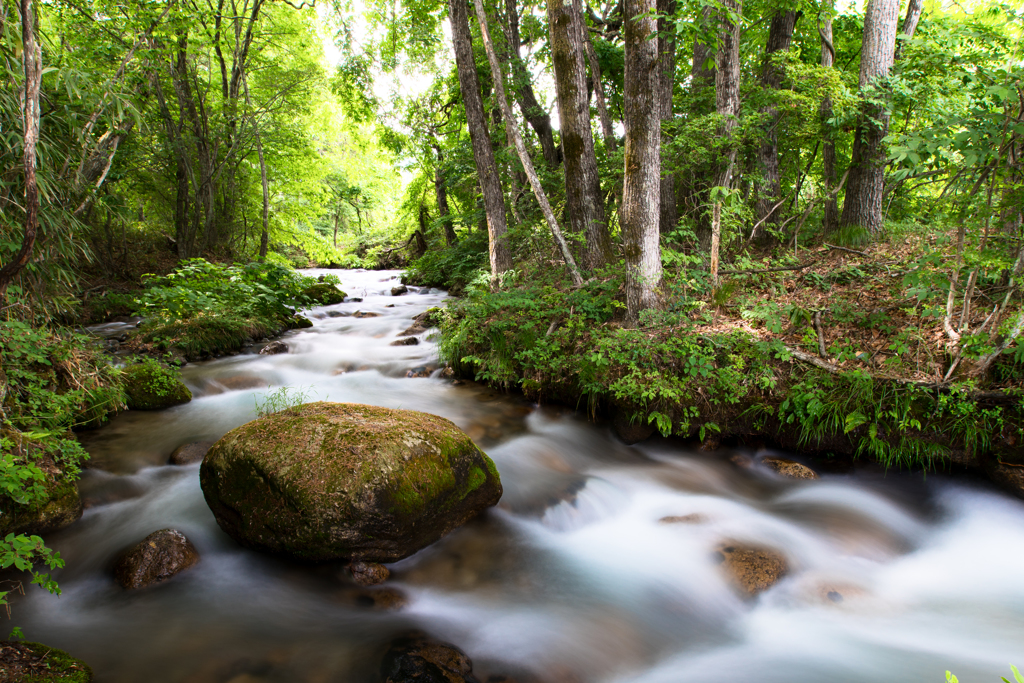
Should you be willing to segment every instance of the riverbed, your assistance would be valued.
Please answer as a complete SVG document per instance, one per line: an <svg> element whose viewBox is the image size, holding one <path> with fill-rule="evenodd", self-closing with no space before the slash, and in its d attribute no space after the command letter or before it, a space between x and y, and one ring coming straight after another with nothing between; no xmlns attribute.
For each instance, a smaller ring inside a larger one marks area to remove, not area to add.
<svg viewBox="0 0 1024 683"><path fill-rule="evenodd" d="M897 681L941 683L948 668L964 682L994 683L1024 662L1024 503L980 483L865 468L808 481L786 480L757 462L766 455L798 455L724 449L708 454L662 438L626 447L609 430L564 407L537 406L519 397L439 376L436 340L429 332L418 335L418 345L391 346L417 315L447 298L438 290L418 289L393 297L398 271L326 271L339 275L351 301L306 312L314 327L285 334L288 354L244 354L185 366L181 373L195 400L162 412L127 412L82 439L92 458L79 486L88 509L80 521L48 539L68 565L56 574L64 593L57 599L32 586L15 607L14 620L29 637L66 650L93 666L97 683L375 682L381 654L393 637L413 627L457 645L471 657L479 680L498 675L554 683L721 683L745 680L786 683ZM387 606L368 598L337 565L305 566L245 550L220 531L199 489L199 465L170 466L167 457L180 444L214 439L255 417L257 405L284 386L295 399L353 402L425 411L453 420L496 461L505 491L499 506L416 555L391 566L392 578L385 585L403 597ZM127 593L114 582L110 568L119 552L162 527L181 530L202 556L196 567L151 588ZM784 555L791 570L779 583L752 600L735 592L713 557L716 545L726 540L772 547Z"/></svg>

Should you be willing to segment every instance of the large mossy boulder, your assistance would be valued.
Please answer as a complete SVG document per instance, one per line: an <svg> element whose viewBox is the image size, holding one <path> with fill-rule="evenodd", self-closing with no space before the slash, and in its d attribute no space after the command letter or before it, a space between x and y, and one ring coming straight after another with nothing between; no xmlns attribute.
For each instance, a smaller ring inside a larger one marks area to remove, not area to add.
<svg viewBox="0 0 1024 683"><path fill-rule="evenodd" d="M494 463L451 421L425 413L354 404L318 402L296 407L252 421L228 433L207 453L200 470L201 485L207 501L222 529L245 547L310 561L345 559L390 563L413 554L498 502L503 490Z"/></svg>
<svg viewBox="0 0 1024 683"><path fill-rule="evenodd" d="M45 491L44 497L29 504L18 504L6 496L0 496L0 538L10 533L36 535L51 533L68 526L81 518L84 508L76 484L68 479L62 472L52 472L44 470L46 478L43 484Z"/></svg>
<svg viewBox="0 0 1024 683"><path fill-rule="evenodd" d="M122 380L127 406L134 410L157 410L167 408L189 402L192 398L191 392L181 381L176 373L154 362L145 362L128 366L123 373Z"/></svg>
<svg viewBox="0 0 1024 683"><path fill-rule="evenodd" d="M347 294L332 284L326 282L314 284L302 291L304 295L320 305L331 305L343 302Z"/></svg>

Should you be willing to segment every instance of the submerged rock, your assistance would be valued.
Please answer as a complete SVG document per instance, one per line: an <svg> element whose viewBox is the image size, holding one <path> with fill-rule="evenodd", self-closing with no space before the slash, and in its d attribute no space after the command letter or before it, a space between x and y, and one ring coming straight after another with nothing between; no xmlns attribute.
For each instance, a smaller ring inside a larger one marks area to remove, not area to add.
<svg viewBox="0 0 1024 683"><path fill-rule="evenodd" d="M788 572L788 565L785 558L776 551L761 547L752 546L731 542L724 542L718 546L713 554L714 560L719 563L737 590L747 597L752 597L772 586Z"/></svg>
<svg viewBox="0 0 1024 683"><path fill-rule="evenodd" d="M407 337L405 338L399 339L390 343L390 346L404 346L419 345L419 339L415 337Z"/></svg>
<svg viewBox="0 0 1024 683"><path fill-rule="evenodd" d="M200 462L215 442L211 441L201 441L184 444L175 449L172 453L169 459L169 464L176 465L188 465Z"/></svg>
<svg viewBox="0 0 1024 683"><path fill-rule="evenodd" d="M399 335L402 336L409 336L422 334L432 327L437 327L440 318L441 308L434 307L416 316L413 320L413 324Z"/></svg>
<svg viewBox="0 0 1024 683"><path fill-rule="evenodd" d="M371 318L380 317L379 313L372 312L368 312L356 311L353 315L354 318Z"/></svg>
<svg viewBox="0 0 1024 683"><path fill-rule="evenodd" d="M143 541L126 551L119 559L115 567L115 578L125 589L138 589L163 581L196 564L200 557L190 541L179 530L163 529L149 535Z"/></svg>
<svg viewBox="0 0 1024 683"><path fill-rule="evenodd" d="M622 441L628 445L639 443L651 437L656 431L655 426L644 422L642 418L638 418L633 421L625 412L621 412L615 415L613 423L613 427L616 434Z"/></svg>
<svg viewBox="0 0 1024 683"><path fill-rule="evenodd" d="M393 611L401 609L408 605L409 600L405 593L397 589L389 587L382 588L354 588L343 591L339 596L342 602L346 603L350 606L381 611Z"/></svg>
<svg viewBox="0 0 1024 683"><path fill-rule="evenodd" d="M781 476L793 479L818 479L819 475L812 469L798 462L778 457L765 457L760 462L765 465Z"/></svg>
<svg viewBox="0 0 1024 683"><path fill-rule="evenodd" d="M182 383L177 374L154 362L147 362L129 366L123 370L122 385L125 391L127 406L133 410L159 410L186 403L192 400L191 391Z"/></svg>
<svg viewBox="0 0 1024 683"><path fill-rule="evenodd" d="M405 375L406 378L429 378L434 369L428 366L418 366L407 371Z"/></svg>
<svg viewBox="0 0 1024 683"><path fill-rule="evenodd" d="M454 645L434 639L422 632L411 632L394 640L384 656L381 665L380 676L384 683L478 683L472 673L472 662L468 656Z"/></svg>
<svg viewBox="0 0 1024 683"><path fill-rule="evenodd" d="M386 581L390 575L389 569L382 564L370 562L356 561L348 564L346 568L356 584L363 586L375 585Z"/></svg>
<svg viewBox="0 0 1024 683"><path fill-rule="evenodd" d="M498 473L490 459L449 420L424 413L353 404L319 402L306 404L255 420L228 433L206 455L199 475L204 495L221 528L245 547L311 561L342 559L388 562L404 558L434 542L498 501L502 491Z"/></svg>
<svg viewBox="0 0 1024 683"><path fill-rule="evenodd" d="M288 353L289 349L288 345L281 341L273 341L262 348L259 353L261 355L272 355Z"/></svg>
<svg viewBox="0 0 1024 683"><path fill-rule="evenodd" d="M391 289L391 296L398 296L406 294L410 290L404 285L399 285Z"/></svg>
<svg viewBox="0 0 1024 683"><path fill-rule="evenodd" d="M1016 464L1004 463L996 461L991 461L985 465L985 471L991 480L1008 492L1013 494L1020 498L1024 498L1024 466Z"/></svg>

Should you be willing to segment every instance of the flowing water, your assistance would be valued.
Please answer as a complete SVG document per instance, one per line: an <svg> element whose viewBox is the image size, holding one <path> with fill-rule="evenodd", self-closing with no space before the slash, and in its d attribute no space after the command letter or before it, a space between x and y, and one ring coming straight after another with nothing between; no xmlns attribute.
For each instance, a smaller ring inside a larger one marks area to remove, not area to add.
<svg viewBox="0 0 1024 683"><path fill-rule="evenodd" d="M445 299L437 289L390 297L398 273L344 271L342 289L363 301L313 309L314 327L285 335L290 353L268 357L252 353L186 366L182 374L196 396L190 404L159 412L128 412L83 439L93 459L80 484L87 508L82 520L50 539L68 562L58 576L64 594L58 600L32 586L13 614L28 636L68 650L93 665L98 683L306 681L372 682L387 640L412 627L461 646L473 659L481 680L498 673L554 683L629 682L637 683L943 681L946 668L966 682L995 683L1015 663L1024 667L1024 504L978 484L869 471L802 482L782 479L762 467L737 468L725 453L696 453L668 440L629 447L570 411L545 408L468 383L405 375L437 368L436 344L425 334L417 346L389 346L415 315ZM284 385L312 400L348 401L427 411L449 418L470 434L498 465L505 492L500 506L393 568L388 587L399 590L408 602L399 609L378 609L386 602L355 587L336 566L303 566L242 549L219 530L201 494L198 465L179 467L164 464L177 445L216 438L254 417L256 402ZM116 586L109 569L118 553L155 530L169 527L184 531L202 555L199 564L165 583L133 593ZM732 591L712 553L722 540L757 543L781 550L792 569L782 581L752 601ZM688 515L689 522L666 524L661 518ZM379 317L352 317L355 311L378 313Z"/></svg>

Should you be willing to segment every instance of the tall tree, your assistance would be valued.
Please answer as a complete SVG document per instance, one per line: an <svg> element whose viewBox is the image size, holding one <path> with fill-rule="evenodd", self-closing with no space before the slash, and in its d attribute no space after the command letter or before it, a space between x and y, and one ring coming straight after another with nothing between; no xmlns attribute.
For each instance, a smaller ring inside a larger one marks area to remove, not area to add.
<svg viewBox="0 0 1024 683"><path fill-rule="evenodd" d="M512 88L521 112L537 134L543 156L549 167L556 167L560 161L559 151L554 141L550 117L538 101L532 87L531 76L521 57L521 40L519 26L519 12L515 0L505 0L506 10L506 34L511 54Z"/></svg>
<svg viewBox="0 0 1024 683"><path fill-rule="evenodd" d="M834 114L830 95L826 94L820 106L820 116L822 124L823 146L823 160L822 177L825 195L823 222L823 231L825 235L832 235L838 228L839 213L837 199L833 194L836 184L836 161L834 133L828 123ZM819 15L818 29L821 41L821 66L827 69L833 67L835 56L832 25L833 2L828 2Z"/></svg>
<svg viewBox="0 0 1024 683"><path fill-rule="evenodd" d="M585 247L582 261L585 269L592 270L606 264L611 255L611 245L602 201L600 195L600 184L591 126L586 80L585 47L585 23L574 2L548 2L547 10L564 160L567 207L572 233L585 236Z"/></svg>
<svg viewBox="0 0 1024 683"><path fill-rule="evenodd" d="M504 89L501 67L490 35L486 13L482 0L474 0L482 38L494 81L494 94L504 118L507 136L514 144L525 172L557 245L562 254L575 285L580 287L582 279L570 250L562 234L561 230L518 129Z"/></svg>
<svg viewBox="0 0 1024 683"><path fill-rule="evenodd" d="M613 152L617 149L617 141L607 105L607 99L602 80L602 73L600 64L589 29L584 22L584 36L586 53L595 95L595 102L598 112L605 146L608 151ZM581 0L574 0L574 6L577 13L583 17Z"/></svg>
<svg viewBox="0 0 1024 683"><path fill-rule="evenodd" d="M767 225L778 223L781 186L779 156L778 129L780 117L777 107L773 104L760 109L765 118L762 142L758 151L758 165L761 176L756 189L757 201L755 215L758 222L751 239L763 240ZM761 85L769 94L781 88L785 71L777 62L773 55L788 51L792 40L798 13L792 10L776 12L771 20L761 76Z"/></svg>
<svg viewBox="0 0 1024 683"><path fill-rule="evenodd" d="M490 137L488 133L472 45L467 9L465 0L449 0L449 16L459 81L485 210L489 239L489 254L492 278L512 269L513 264L511 252L507 243L506 208Z"/></svg>
<svg viewBox="0 0 1024 683"><path fill-rule="evenodd" d="M899 4L898 0L869 0L864 21L859 84L862 99L861 112L856 129L849 177L840 225L840 229L852 235L862 230L876 235L883 227L883 202L885 151L883 141L888 131L890 115L886 95L886 84L894 59Z"/></svg>
<svg viewBox="0 0 1024 683"><path fill-rule="evenodd" d="M659 116L661 120L661 165L659 230L663 233L674 229L678 220L675 192L675 175L668 170L670 166L666 159L670 134L667 124L671 122L673 117L673 94L675 81L676 59L676 26L675 22L676 0L657 0L658 21L658 96Z"/></svg>
<svg viewBox="0 0 1024 683"><path fill-rule="evenodd" d="M655 0L623 0L625 60L624 91L625 154L623 189L620 222L622 226L626 269L626 324L637 325L641 312L658 306L662 275L658 225L660 208L660 112L658 96L659 75L657 70L658 42L652 38L657 29Z"/></svg>
<svg viewBox="0 0 1024 683"><path fill-rule="evenodd" d="M742 16L742 6L740 0L724 0L719 11L720 26L716 64L716 113L720 116L719 134L723 147L717 166L714 183L719 192L730 191L737 150L734 138L734 131L739 122L740 104L740 63L739 54ZM712 207L710 262L711 279L714 285L718 284L719 253L721 241L721 227L722 197L715 197Z"/></svg>
<svg viewBox="0 0 1024 683"><path fill-rule="evenodd" d="M4 298L10 282L30 261L38 233L39 195L36 173L36 146L39 138L40 112L39 104L42 70L41 50L35 39L35 18L32 0L20 0L19 9L21 17L22 49L22 62L24 77L22 102L23 133L22 137L23 149L22 155L25 191L24 203L25 219L21 246L11 261L0 268L0 301Z"/></svg>

